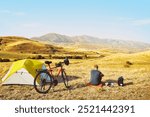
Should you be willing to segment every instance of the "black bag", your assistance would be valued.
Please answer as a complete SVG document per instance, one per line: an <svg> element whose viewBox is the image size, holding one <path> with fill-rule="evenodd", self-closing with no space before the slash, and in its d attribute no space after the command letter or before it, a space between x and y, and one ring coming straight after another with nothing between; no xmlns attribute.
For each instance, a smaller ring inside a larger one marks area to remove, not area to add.
<svg viewBox="0 0 150 117"><path fill-rule="evenodd" d="M118 78L118 86L124 86L124 80L123 76L122 76Z"/></svg>

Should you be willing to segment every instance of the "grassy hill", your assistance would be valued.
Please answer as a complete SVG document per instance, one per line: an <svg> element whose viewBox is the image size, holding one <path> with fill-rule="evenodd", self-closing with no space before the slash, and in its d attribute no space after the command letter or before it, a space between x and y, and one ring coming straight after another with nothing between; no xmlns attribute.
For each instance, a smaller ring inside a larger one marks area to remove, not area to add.
<svg viewBox="0 0 150 117"><path fill-rule="evenodd" d="M142 52L130 54L121 53L113 54L103 59L104 61L108 61L108 63L111 62L115 64L116 63L125 63L126 61L130 61L131 63L142 64L150 64L150 51L145 51L143 52Z"/></svg>
<svg viewBox="0 0 150 117"><path fill-rule="evenodd" d="M20 59L30 57L34 57L36 55L40 55L49 56L49 54L55 54L64 53L66 52L63 47L59 47L54 45L42 43L37 41L31 40L27 38L21 37L12 36L8 36L6 37L0 37L0 58L18 58Z"/></svg>
<svg viewBox="0 0 150 117"><path fill-rule="evenodd" d="M63 48L58 47L50 45L51 44L45 44L35 41L22 37L17 37L10 36L6 37L0 37L2 45L1 43L1 51L11 52L30 53L38 53L43 54L48 53L52 53L53 51L58 52L64 51L63 50Z"/></svg>

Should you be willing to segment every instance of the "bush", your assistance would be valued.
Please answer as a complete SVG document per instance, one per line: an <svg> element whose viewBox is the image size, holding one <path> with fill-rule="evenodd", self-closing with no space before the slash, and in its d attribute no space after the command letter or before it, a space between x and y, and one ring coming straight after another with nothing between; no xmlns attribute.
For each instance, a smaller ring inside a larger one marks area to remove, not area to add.
<svg viewBox="0 0 150 117"><path fill-rule="evenodd" d="M72 59L83 59L85 57L81 56L73 56Z"/></svg>
<svg viewBox="0 0 150 117"><path fill-rule="evenodd" d="M31 59L36 59L36 57L31 57Z"/></svg>
<svg viewBox="0 0 150 117"><path fill-rule="evenodd" d="M65 59L67 57L69 59L85 59L85 56L77 55L70 55L64 56L54 55L56 56L49 55L49 58L56 59Z"/></svg>
<svg viewBox="0 0 150 117"><path fill-rule="evenodd" d="M132 64L133 66L133 63L129 61L126 61L126 65L125 63L124 67L129 68Z"/></svg>
<svg viewBox="0 0 150 117"><path fill-rule="evenodd" d="M129 61L126 61L126 64L129 65L133 65L133 63Z"/></svg>
<svg viewBox="0 0 150 117"><path fill-rule="evenodd" d="M17 61L19 59L15 59L12 61Z"/></svg>
<svg viewBox="0 0 150 117"><path fill-rule="evenodd" d="M32 54L39 54L36 52L32 52Z"/></svg>
<svg viewBox="0 0 150 117"><path fill-rule="evenodd" d="M0 62L10 62L10 59L2 59L1 57Z"/></svg>
<svg viewBox="0 0 150 117"><path fill-rule="evenodd" d="M22 59L17 58L19 59L14 59L14 61L17 61Z"/></svg>
<svg viewBox="0 0 150 117"><path fill-rule="evenodd" d="M105 55L100 55L99 58L101 58L105 57Z"/></svg>
<svg viewBox="0 0 150 117"><path fill-rule="evenodd" d="M46 58L41 55L38 55L34 58L37 59L44 59Z"/></svg>
<svg viewBox="0 0 150 117"><path fill-rule="evenodd" d="M65 56L52 56L53 59L65 59Z"/></svg>

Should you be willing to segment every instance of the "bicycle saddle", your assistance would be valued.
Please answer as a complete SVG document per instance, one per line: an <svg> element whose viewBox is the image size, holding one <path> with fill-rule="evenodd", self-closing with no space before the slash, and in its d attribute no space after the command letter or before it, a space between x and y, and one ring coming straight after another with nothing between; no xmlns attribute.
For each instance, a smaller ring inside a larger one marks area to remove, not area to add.
<svg viewBox="0 0 150 117"><path fill-rule="evenodd" d="M51 64L53 62L51 61L45 61L45 64Z"/></svg>

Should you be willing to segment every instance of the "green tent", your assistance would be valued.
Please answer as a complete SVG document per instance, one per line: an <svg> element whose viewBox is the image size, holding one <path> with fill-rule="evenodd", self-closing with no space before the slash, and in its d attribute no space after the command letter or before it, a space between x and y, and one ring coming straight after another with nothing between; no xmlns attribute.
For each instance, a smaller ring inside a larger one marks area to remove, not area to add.
<svg viewBox="0 0 150 117"><path fill-rule="evenodd" d="M45 65L40 61L36 60L26 59L22 60L20 60L13 63L8 72L2 79L2 84L24 84L33 85L34 79L36 75L36 70L39 69L46 69Z"/></svg>

